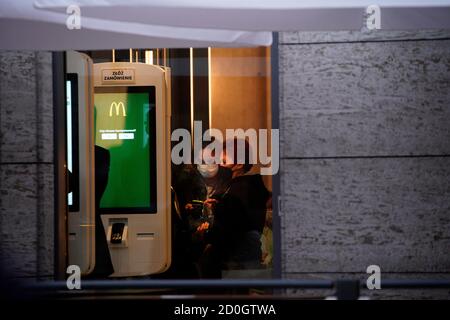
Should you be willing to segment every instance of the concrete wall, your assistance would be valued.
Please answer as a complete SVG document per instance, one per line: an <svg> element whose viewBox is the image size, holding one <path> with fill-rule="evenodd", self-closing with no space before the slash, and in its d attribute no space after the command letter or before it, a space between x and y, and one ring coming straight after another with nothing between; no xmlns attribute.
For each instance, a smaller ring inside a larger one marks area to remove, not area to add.
<svg viewBox="0 0 450 320"><path fill-rule="evenodd" d="M46 277L53 275L53 198L53 119L51 54L46 52L26 52L0 51L0 204L0 253L4 264L18 277Z"/></svg>
<svg viewBox="0 0 450 320"><path fill-rule="evenodd" d="M450 262L450 90L450 32L440 31L417 32L379 32L366 34L358 32L338 32L330 33L296 32L281 33L279 42L280 66L280 115L282 168L281 175L282 205L282 269L285 278L366 278L365 269L372 264L380 265L384 278L450 278ZM409 291L406 295L424 298L439 297L450 298L449 290L430 291ZM384 291L365 293L379 297L406 297L405 291Z"/></svg>

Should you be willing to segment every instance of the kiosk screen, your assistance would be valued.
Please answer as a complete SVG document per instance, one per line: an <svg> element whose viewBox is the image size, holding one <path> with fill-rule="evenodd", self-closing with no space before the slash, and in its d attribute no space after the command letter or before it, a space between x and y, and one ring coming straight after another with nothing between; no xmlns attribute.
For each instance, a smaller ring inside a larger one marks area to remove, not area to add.
<svg viewBox="0 0 450 320"><path fill-rule="evenodd" d="M94 115L95 123L96 191L97 195L101 195L99 205L101 212L116 213L156 213L156 182L155 95L155 87L97 87L95 91L94 102L95 106Z"/></svg>
<svg viewBox="0 0 450 320"><path fill-rule="evenodd" d="M69 212L79 212L79 169L78 124L78 83L77 74L73 73L67 73L66 90L66 112L67 130L66 134L67 152L67 166L69 178L69 185L68 202Z"/></svg>

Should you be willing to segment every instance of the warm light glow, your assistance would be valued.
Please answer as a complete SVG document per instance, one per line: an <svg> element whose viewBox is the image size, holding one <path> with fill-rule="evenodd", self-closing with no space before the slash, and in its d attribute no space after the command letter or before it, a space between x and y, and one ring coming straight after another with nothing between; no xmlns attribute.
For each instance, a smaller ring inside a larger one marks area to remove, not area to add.
<svg viewBox="0 0 450 320"><path fill-rule="evenodd" d="M190 48L190 99L191 119L191 131L193 134L194 126L194 78L193 71L194 73L193 60L193 48ZM192 134L191 136L193 137L194 135ZM193 144L193 139L192 142Z"/></svg>
<svg viewBox="0 0 450 320"><path fill-rule="evenodd" d="M145 62L146 64L150 64L153 65L153 51L151 50L146 50L145 53Z"/></svg>
<svg viewBox="0 0 450 320"><path fill-rule="evenodd" d="M166 66L167 66L167 50L169 49L164 48L163 51L163 65Z"/></svg>
<svg viewBox="0 0 450 320"><path fill-rule="evenodd" d="M115 49L112 49L112 62L115 63Z"/></svg>
<svg viewBox="0 0 450 320"><path fill-rule="evenodd" d="M211 47L208 47L208 98L209 118L209 128L212 128L212 75L211 53Z"/></svg>

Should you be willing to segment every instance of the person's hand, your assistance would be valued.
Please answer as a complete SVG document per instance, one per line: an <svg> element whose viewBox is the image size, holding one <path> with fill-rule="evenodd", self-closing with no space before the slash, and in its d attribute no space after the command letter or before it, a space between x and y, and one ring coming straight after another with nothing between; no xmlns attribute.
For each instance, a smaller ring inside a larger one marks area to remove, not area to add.
<svg viewBox="0 0 450 320"><path fill-rule="evenodd" d="M209 209L213 209L218 202L218 200L211 198L208 199L204 201L204 206L208 208Z"/></svg>
<svg viewBox="0 0 450 320"><path fill-rule="evenodd" d="M197 232L204 233L209 227L209 223L207 222L202 223L200 226L197 227Z"/></svg>
<svg viewBox="0 0 450 320"><path fill-rule="evenodd" d="M193 235L193 241L196 242L200 242L204 240L204 236L206 229L207 231L209 227L209 223L207 222L205 222L200 225L199 225Z"/></svg>

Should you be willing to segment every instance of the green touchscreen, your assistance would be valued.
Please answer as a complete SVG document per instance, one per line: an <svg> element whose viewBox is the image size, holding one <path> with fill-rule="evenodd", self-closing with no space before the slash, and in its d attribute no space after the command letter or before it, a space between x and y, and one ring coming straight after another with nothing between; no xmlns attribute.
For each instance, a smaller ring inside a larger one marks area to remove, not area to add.
<svg viewBox="0 0 450 320"><path fill-rule="evenodd" d="M100 209L116 209L125 210L141 209L145 211L152 211L155 200L152 196L155 178L154 174L155 164L152 158L154 133L154 124L151 116L154 112L155 91L153 87L136 87L131 89L126 87L118 88L98 88L95 92L95 143L97 147L96 154L96 170L107 173L107 184L100 201ZM102 165L107 166L109 151L109 170L101 167ZM105 157L103 162L100 157ZM104 149L99 151L99 147Z"/></svg>

